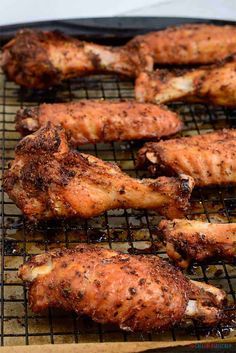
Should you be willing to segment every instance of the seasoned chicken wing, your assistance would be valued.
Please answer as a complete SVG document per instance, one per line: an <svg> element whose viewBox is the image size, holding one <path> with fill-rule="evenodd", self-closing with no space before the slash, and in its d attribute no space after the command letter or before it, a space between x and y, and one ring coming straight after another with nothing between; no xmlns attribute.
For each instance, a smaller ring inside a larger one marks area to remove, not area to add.
<svg viewBox="0 0 236 353"><path fill-rule="evenodd" d="M112 141L130 140L156 138L173 134L181 130L183 124L177 115L164 107L148 104L138 103L134 101L103 101L83 100L75 103L59 104L43 104L38 107L28 108L23 109L18 112L16 118L16 129L23 134L27 134L35 131L48 122L50 122L56 125L61 124L69 134L72 142L76 145L81 145L87 143L107 142Z"/></svg>
<svg viewBox="0 0 236 353"><path fill-rule="evenodd" d="M58 249L33 257L19 268L19 277L29 284L29 305L34 312L39 312L50 307L58 307L66 310L88 315L94 320L101 323L112 323L127 331L150 331L167 328L177 323L186 317L197 319L203 323L213 325L220 321L222 313L222 307L226 296L223 291L207 284L188 280L181 272L157 256L137 256L119 253L115 251L88 245L80 245L72 249Z"/></svg>
<svg viewBox="0 0 236 353"><path fill-rule="evenodd" d="M221 26L206 24L188 24L177 27L170 27L164 30L153 32L138 36L131 40L128 44L131 48L136 45L145 44L149 47L150 52L153 56L155 63L160 64L187 65L192 64L208 64L216 62L236 53L236 26Z"/></svg>
<svg viewBox="0 0 236 353"><path fill-rule="evenodd" d="M112 163L105 162L91 155L81 154L75 150L70 150L67 141L64 130L60 127L55 127L49 123L33 134L26 137L17 144L15 159L4 177L4 189L25 215L34 220L39 220L57 217L73 217L77 216L87 218L98 215L107 210L117 208L138 208L157 209L163 214L169 217L181 217L188 204L189 199L194 183L192 178L184 175L177 178L169 178L163 177L156 179L146 179L140 180L134 179L121 172L118 166Z"/></svg>
<svg viewBox="0 0 236 353"><path fill-rule="evenodd" d="M210 259L219 259L236 260L236 223L226 224L216 224L192 220L183 220L175 219L172 221L162 220L159 225L159 229L163 235L166 246L166 250L169 257L180 266L185 268L193 261L201 262Z"/></svg>
<svg viewBox="0 0 236 353"><path fill-rule="evenodd" d="M152 71L154 63L163 64L206 64L213 63L235 53L236 49L236 26L220 26L201 24L195 24L176 27L135 37L123 47L112 47L89 43L54 32L41 32L30 30L23 30L18 32L15 38L10 41L4 48L2 66L8 78L23 86L34 88L46 88L61 83L62 80L96 72L114 72L134 77L141 71Z"/></svg>
<svg viewBox="0 0 236 353"><path fill-rule="evenodd" d="M152 69L153 65L152 60L144 44L140 43L133 49L126 49L122 47L110 47L86 42L70 37L64 35L58 32L42 32L27 29L19 31L15 37L8 43L4 46L3 51L2 66L9 79L23 86L41 89L60 84L65 79L76 77L98 72L114 72L132 77L136 75L140 67L147 69Z"/></svg>
<svg viewBox="0 0 236 353"><path fill-rule="evenodd" d="M232 107L236 107L236 56L224 62L214 66L196 69L194 70L175 70L171 71L165 70L157 70L151 73L145 72L141 73L138 77L135 84L135 95L137 100L141 102L154 102L158 104L162 104L175 101L200 102L205 102L213 104Z"/></svg>
<svg viewBox="0 0 236 353"><path fill-rule="evenodd" d="M193 177L197 186L202 186L222 184L232 184L236 183L236 130L225 130L195 136L187 137L165 141L146 143L142 149L138 152L137 161L137 166L147 166L152 173L161 173L174 174L185 173Z"/></svg>

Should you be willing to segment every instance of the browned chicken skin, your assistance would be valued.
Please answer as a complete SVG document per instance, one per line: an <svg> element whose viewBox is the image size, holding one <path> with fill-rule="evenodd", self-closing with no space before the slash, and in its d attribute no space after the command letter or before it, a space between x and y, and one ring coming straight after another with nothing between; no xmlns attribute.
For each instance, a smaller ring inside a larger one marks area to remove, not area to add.
<svg viewBox="0 0 236 353"><path fill-rule="evenodd" d="M159 229L163 235L166 246L166 250L169 257L180 266L184 268L188 266L192 260L199 262L214 258L220 259L235 260L236 258L236 223L226 224L215 224L199 221L191 220L181 220L175 219L171 221L164 220L160 222Z"/></svg>
<svg viewBox="0 0 236 353"><path fill-rule="evenodd" d="M103 101L83 100L75 103L59 104L43 104L38 107L26 108L18 112L16 118L16 129L23 134L27 134L35 131L48 122L50 122L56 125L61 124L69 134L72 142L76 145L81 145L87 143L107 142L112 141L130 140L156 138L173 134L181 130L183 124L176 114L168 110L164 107L160 107L152 104L148 104L138 103L134 101Z"/></svg>
<svg viewBox="0 0 236 353"><path fill-rule="evenodd" d="M35 256L19 268L19 278L29 283L29 302L31 309L36 313L51 307L57 307L83 314L89 315L93 320L102 323L112 323L127 331L142 331L147 332L167 328L177 323L186 317L197 319L206 324L213 325L220 321L222 310L222 306L225 299L225 293L219 289L199 282L190 281L178 270L170 265L165 261L156 256L135 256L124 254L111 250L90 246L84 244L71 249L59 249Z"/></svg>
<svg viewBox="0 0 236 353"><path fill-rule="evenodd" d="M35 133L26 137L17 144L15 159L4 177L4 189L25 215L32 219L37 220L58 217L79 217L88 218L98 215L107 210L117 208L138 208L157 209L163 214L171 218L176 217L182 217L188 203L194 183L192 178L184 175L179 178L171 178L163 177L156 179L134 179L121 172L118 166L112 163L105 162L91 155L81 154L77 151L69 149L64 130L60 127L55 127L49 123Z"/></svg>
<svg viewBox="0 0 236 353"><path fill-rule="evenodd" d="M4 47L2 67L9 79L23 86L34 88L45 88L59 84L65 79L76 77L96 72L114 72L132 77L136 76L141 71L152 71L154 62L160 64L173 64L177 65L188 64L209 64L223 59L236 52L236 26L221 26L201 24L195 24L176 27L135 37L123 47L110 47L89 43L54 32L39 32L31 30L22 30Z"/></svg>
<svg viewBox="0 0 236 353"><path fill-rule="evenodd" d="M184 173L193 177L197 186L202 186L222 184L232 184L236 183L236 130L226 130L188 137L184 137L167 141L154 142L146 143L142 149L138 152L137 161L137 166L146 166L155 174L165 173L173 175L174 174Z"/></svg>
<svg viewBox="0 0 236 353"><path fill-rule="evenodd" d="M158 104L163 104L175 101L200 102L205 102L213 104L232 107L236 107L236 56L235 56L218 65L192 70L178 70L170 71L162 69L150 73L146 72L141 73L138 77L135 84L135 95L137 100L141 102L150 102Z"/></svg>
<svg viewBox="0 0 236 353"><path fill-rule="evenodd" d="M149 47L150 53L152 53L155 63L160 64L186 65L193 64L210 64L223 59L235 53L236 51L236 26L221 26L205 24L188 24L177 27L171 27L161 31L153 32L138 36L131 40L128 45L136 45L145 43Z"/></svg>
<svg viewBox="0 0 236 353"><path fill-rule="evenodd" d="M152 61L146 51L144 44L137 45L135 49L127 50L122 47L114 47L104 46L86 42L70 37L64 35L58 32L43 32L26 29L18 32L15 38L5 45L3 52L2 66L9 79L23 86L41 89L60 84L65 79L86 75L98 72L114 72L129 76L134 77L139 67L152 68Z"/></svg>

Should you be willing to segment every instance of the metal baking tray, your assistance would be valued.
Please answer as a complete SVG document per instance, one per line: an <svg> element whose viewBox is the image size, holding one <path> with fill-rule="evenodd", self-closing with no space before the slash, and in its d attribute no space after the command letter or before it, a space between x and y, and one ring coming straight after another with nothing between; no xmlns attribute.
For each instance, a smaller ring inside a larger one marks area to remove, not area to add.
<svg viewBox="0 0 236 353"><path fill-rule="evenodd" d="M107 212L100 216L87 220L78 219L69 221L43 223L33 226L28 224L14 204L1 189L1 290L0 295L1 317L1 345L20 345L52 343L136 341L174 341L211 339L218 338L222 339L236 336L236 321L230 320L213 329L201 326L193 321L183 324L163 333L143 334L126 333L110 325L98 324L86 317L51 309L42 315L31 313L27 303L27 289L16 276L19 265L31 255L61 246L73 247L80 242L87 242L101 246L132 253L151 253L166 257L164 249L159 241L156 227L160 219L159 215L152 211L124 210L115 210ZM61 86L45 91L36 91L22 88L7 80L3 73L0 73L0 129L1 151L1 173L7 168L8 162L14 158L14 149L20 137L15 130L14 119L16 111L22 106L34 106L44 102L64 102L77 101L84 98L91 99L122 99L133 98L133 82L115 75L98 75L74 79L64 82ZM101 19L58 21L0 27L1 44L12 37L18 28L28 27L42 29L58 29L69 34L87 39L115 45L123 43L135 35L177 24L197 22L206 22L223 24L227 22L195 19L173 18L109 18ZM187 218L202 219L209 222L236 222L236 188L232 187L196 188L191 199L191 209ZM224 128L236 128L236 111L202 104L170 104L171 109L181 114L185 125L182 135L193 135ZM228 316L235 312L236 284L236 267L223 261L219 261L200 266L195 264L188 274L192 278L212 284L224 289L228 295ZM95 155L107 161L115 161L126 173L139 178L147 175L145 171L134 169L134 159L137 151L144 142L126 142L88 145L79 148L81 151Z"/></svg>

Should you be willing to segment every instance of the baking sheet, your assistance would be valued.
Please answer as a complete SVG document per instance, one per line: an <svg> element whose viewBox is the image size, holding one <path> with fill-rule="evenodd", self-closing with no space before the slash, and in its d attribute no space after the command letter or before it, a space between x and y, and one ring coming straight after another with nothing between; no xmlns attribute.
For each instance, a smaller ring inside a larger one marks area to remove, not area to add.
<svg viewBox="0 0 236 353"><path fill-rule="evenodd" d="M133 253L154 253L166 257L164 249L159 242L156 227L160 219L159 215L152 211L124 210L113 210L89 220L77 220L43 223L33 227L23 218L19 210L2 190L1 195L1 273L2 279L1 294L1 345L50 344L68 343L153 341L157 342L214 339L234 338L236 334L236 321L230 320L211 330L191 321L174 328L164 333L142 334L126 333L110 325L100 325L85 317L52 309L40 315L31 312L27 303L27 290L17 277L17 270L20 264L31 255L61 246L71 247L81 242L87 242L117 250ZM34 106L44 102L62 102L77 101L81 99L122 99L133 98L133 82L116 76L93 76L71 80L52 90L38 92L21 88L8 80L0 73L0 126L2 173L14 156L14 149L20 137L14 127L14 115L21 106ZM221 188L195 189L191 200L192 208L187 217L194 219L200 219L211 222L236 222L236 187ZM171 104L171 109L180 113L186 125L182 135L191 135L200 134L226 127L236 127L236 111L199 104L179 104ZM226 309L229 317L235 313L236 268L231 264L219 261L206 266L195 265L188 275L192 278L210 283L227 291L229 304ZM95 155L102 159L117 162L122 169L133 177L141 177L148 176L145 171L134 169L134 159L137 151L144 142L128 142L107 144L87 145L79 148L81 151Z"/></svg>

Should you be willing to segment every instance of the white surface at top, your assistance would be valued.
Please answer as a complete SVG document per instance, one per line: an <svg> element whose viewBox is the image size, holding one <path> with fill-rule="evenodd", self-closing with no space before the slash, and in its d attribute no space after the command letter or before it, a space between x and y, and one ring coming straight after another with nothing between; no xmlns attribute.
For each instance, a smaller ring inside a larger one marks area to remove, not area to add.
<svg viewBox="0 0 236 353"><path fill-rule="evenodd" d="M134 9L130 11L126 11L124 15L141 16L156 16L185 17L219 19L236 20L236 0L161 0L157 0L150 6L146 3L143 7Z"/></svg>
<svg viewBox="0 0 236 353"><path fill-rule="evenodd" d="M86 1L77 0L0 0L0 25L47 20L76 18L97 17L124 16L159 16L182 17L189 17L210 18L236 20L236 0L115 0L84 0Z"/></svg>

